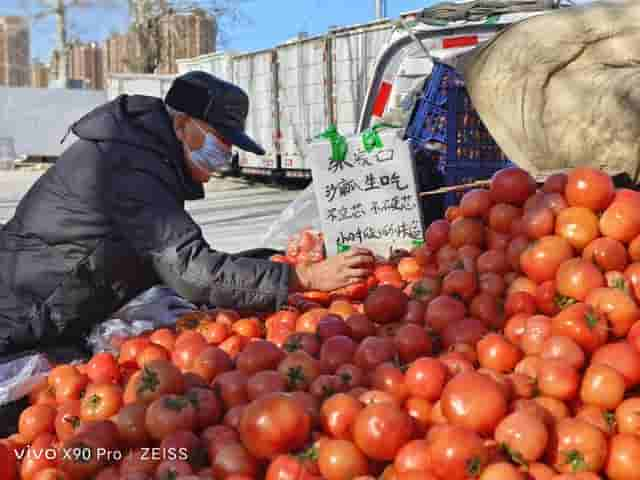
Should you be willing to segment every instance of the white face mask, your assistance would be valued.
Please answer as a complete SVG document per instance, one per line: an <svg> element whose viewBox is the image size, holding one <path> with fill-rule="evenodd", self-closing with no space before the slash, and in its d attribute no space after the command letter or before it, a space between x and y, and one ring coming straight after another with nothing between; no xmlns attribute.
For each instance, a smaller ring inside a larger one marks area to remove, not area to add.
<svg viewBox="0 0 640 480"><path fill-rule="evenodd" d="M193 122L201 131L205 136L203 144L199 149L190 151L191 159L198 167L208 172L212 172L230 163L232 154L231 152L214 134L207 132L195 122Z"/></svg>

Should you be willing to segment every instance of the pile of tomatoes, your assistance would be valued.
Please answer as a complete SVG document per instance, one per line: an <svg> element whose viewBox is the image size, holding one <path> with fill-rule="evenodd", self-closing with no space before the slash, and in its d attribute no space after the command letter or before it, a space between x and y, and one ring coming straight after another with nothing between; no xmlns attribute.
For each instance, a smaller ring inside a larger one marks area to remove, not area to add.
<svg viewBox="0 0 640 480"><path fill-rule="evenodd" d="M586 167L550 177L540 188L527 172L513 167L495 174L488 189L472 190L425 231L425 244L411 252L397 252L390 261L377 264L368 281L332 293L314 292L292 295L288 307L272 314L250 316L229 310L198 311L183 319L176 330L162 329L123 341L118 354L98 353L86 364L57 366L43 384L31 394L31 406L22 413L18 433L0 442L0 478L4 480L315 480L463 480L476 477L482 480L640 480L640 193L615 189L609 175ZM58 455L37 456L42 449Z"/></svg>

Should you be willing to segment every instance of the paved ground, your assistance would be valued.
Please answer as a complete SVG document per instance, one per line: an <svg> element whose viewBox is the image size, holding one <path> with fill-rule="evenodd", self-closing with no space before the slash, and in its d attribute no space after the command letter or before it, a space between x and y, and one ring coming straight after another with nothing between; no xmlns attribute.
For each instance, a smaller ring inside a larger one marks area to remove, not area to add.
<svg viewBox="0 0 640 480"><path fill-rule="evenodd" d="M232 253L256 248L267 229L283 210L299 193L298 191L289 191L263 186L253 186L244 181L236 179L212 179L207 186L207 199L189 203L187 208L202 227L206 237L213 248ZM41 174L43 170L33 169L22 169L10 172L0 171L0 223L4 223L11 218L18 202L21 197Z"/></svg>

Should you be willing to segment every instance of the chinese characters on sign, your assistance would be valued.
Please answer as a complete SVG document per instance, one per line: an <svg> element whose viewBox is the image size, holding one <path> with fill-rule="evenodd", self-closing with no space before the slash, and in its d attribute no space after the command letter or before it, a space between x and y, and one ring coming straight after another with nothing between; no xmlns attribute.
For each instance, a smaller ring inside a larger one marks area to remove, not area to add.
<svg viewBox="0 0 640 480"><path fill-rule="evenodd" d="M393 248L411 248L415 241L422 239L423 230L416 187L413 163L408 146L398 135L398 130L387 130L380 133L381 146L369 151L364 150L361 136L349 138L347 155L344 159L337 161L332 160L331 144L325 141L314 143L311 147L312 157L313 183L329 254L336 254L342 246L360 244L384 256Z"/></svg>

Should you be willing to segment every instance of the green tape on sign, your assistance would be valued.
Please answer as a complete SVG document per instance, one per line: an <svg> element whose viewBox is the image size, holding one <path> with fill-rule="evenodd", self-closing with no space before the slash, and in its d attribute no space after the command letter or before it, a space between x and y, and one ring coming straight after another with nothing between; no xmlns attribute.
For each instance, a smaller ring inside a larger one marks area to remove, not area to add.
<svg viewBox="0 0 640 480"><path fill-rule="evenodd" d="M367 153L368 153L377 148L383 148L383 143L378 132L373 129L369 129L362 133L362 141L363 147Z"/></svg>
<svg viewBox="0 0 640 480"><path fill-rule="evenodd" d="M384 146L379 134L379 132L385 129L390 128L400 128L391 124L383 123L380 124L376 125L369 129L364 131L361 136L364 150L368 153L372 151L377 148L383 148Z"/></svg>
<svg viewBox="0 0 640 480"><path fill-rule="evenodd" d="M331 159L335 162L343 162L346 158L347 153L348 149L348 145L346 140L344 136L339 133L335 125L330 125L328 129L316 138L323 138L327 139L330 143L332 148L332 155Z"/></svg>
<svg viewBox="0 0 640 480"><path fill-rule="evenodd" d="M338 253L343 253L348 251L352 248L348 245L340 244L339 243L337 249Z"/></svg>
<svg viewBox="0 0 640 480"><path fill-rule="evenodd" d="M424 240L414 240L412 243L414 247L420 247L424 245L425 244Z"/></svg>

